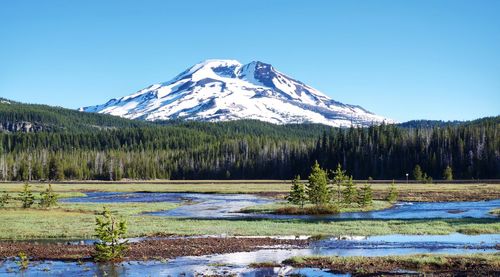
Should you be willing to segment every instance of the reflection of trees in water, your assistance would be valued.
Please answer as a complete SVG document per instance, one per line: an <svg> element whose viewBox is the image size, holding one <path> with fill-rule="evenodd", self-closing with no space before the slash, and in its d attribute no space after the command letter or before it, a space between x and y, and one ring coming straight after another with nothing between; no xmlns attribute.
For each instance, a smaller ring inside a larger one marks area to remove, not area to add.
<svg viewBox="0 0 500 277"><path fill-rule="evenodd" d="M110 263L98 263L97 266L97 276L102 276L117 277L126 275L126 270L124 266L120 264Z"/></svg>

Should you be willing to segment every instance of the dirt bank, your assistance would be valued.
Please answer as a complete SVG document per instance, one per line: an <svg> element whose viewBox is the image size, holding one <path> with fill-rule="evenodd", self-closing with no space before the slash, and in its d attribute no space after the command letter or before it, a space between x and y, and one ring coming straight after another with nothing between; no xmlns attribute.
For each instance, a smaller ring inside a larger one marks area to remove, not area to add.
<svg viewBox="0 0 500 277"><path fill-rule="evenodd" d="M181 239L161 239L147 240L140 242L130 244L129 252L127 251L125 259L130 260L167 259L183 256L195 256L252 251L264 246L289 245L293 247L306 247L310 242L306 240L288 240L268 238L183 238ZM0 242L0 260L17 256L21 252L27 253L31 260L63 260L67 261L82 260L87 260L91 258L94 251L93 245L71 245L51 243L49 244L44 244L25 242Z"/></svg>

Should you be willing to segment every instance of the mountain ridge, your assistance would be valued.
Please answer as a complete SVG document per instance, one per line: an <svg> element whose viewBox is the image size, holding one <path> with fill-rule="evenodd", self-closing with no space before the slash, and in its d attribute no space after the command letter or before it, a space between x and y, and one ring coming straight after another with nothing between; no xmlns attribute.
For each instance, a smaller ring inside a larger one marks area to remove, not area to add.
<svg viewBox="0 0 500 277"><path fill-rule="evenodd" d="M82 113L75 110L66 108L41 104L34 104L18 102L0 97L0 132L24 132L28 133L33 132L62 132L66 131L73 132L77 132L83 130L89 130L93 131L98 130L115 129L129 127L140 127L153 125L152 123L126 119L114 116L103 114Z"/></svg>
<svg viewBox="0 0 500 277"><path fill-rule="evenodd" d="M191 67L179 74L170 81L154 84L127 96L112 99L104 104L79 108L80 111L109 114L132 119L139 119L150 121L176 119L182 119L202 121L224 121L242 119L255 119L277 124L298 123L318 123L336 127L361 126L377 125L383 123L394 123L394 121L374 114L357 105L344 104L334 100L317 90L276 70L272 65L258 61L242 64L235 60L206 60Z"/></svg>

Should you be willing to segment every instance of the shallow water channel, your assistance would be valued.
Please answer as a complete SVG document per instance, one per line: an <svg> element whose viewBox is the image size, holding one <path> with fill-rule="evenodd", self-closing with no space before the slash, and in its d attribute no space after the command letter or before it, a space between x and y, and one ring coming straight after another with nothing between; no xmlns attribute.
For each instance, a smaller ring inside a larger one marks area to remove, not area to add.
<svg viewBox="0 0 500 277"><path fill-rule="evenodd" d="M249 194L213 194L191 193L130 193L108 192L87 193L87 197L68 198L62 201L69 202L96 202L101 203L124 202L169 202L186 204L174 209L149 213L150 215L190 218L202 218L209 219L222 218L231 219L246 218L289 219L315 219L324 220L347 219L414 219L437 218L493 218L489 211L500 206L500 199L487 201L465 202L401 202L388 209L365 212L351 212L325 216L281 215L246 213L238 212L244 208L255 205L272 203L276 200Z"/></svg>
<svg viewBox="0 0 500 277"><path fill-rule="evenodd" d="M496 248L500 241L500 235L473 235L452 234L448 235L393 235L362 237L335 237L314 241L307 248L296 248L285 245L264 248L255 251L213 255L180 257L167 261L135 261L122 263L114 266L89 263L83 263L52 261L34 262L24 274L26 276L119 276L193 276L200 273L221 275L236 274L243 276L264 276L301 273L307 276L344 276L332 274L318 269L296 269L285 266L272 268L258 269L248 268L249 264L259 262L272 262L279 263L288 258L295 256L324 255L353 256L372 256L395 255L426 253L439 253L456 254L497 252ZM14 261L5 261L0 267L0 275L13 276L18 274L18 268Z"/></svg>

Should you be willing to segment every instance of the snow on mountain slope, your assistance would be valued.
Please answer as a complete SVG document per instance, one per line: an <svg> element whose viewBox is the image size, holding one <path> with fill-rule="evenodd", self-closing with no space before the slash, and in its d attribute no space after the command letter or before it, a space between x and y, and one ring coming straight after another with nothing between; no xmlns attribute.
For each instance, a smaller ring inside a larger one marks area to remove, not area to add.
<svg viewBox="0 0 500 277"><path fill-rule="evenodd" d="M139 119L151 121L181 118L190 120L211 121L222 121L242 119L254 119L278 124L297 123L319 123L334 126L366 126L383 122L390 123L394 121L367 111L359 106L343 104L334 100L317 90L299 81L293 79L275 70L271 65L256 61L244 65L234 60L206 60L184 71L169 82L154 84L133 94L117 99L112 99L106 103L101 105L80 108L81 111L109 114L132 119Z"/></svg>

